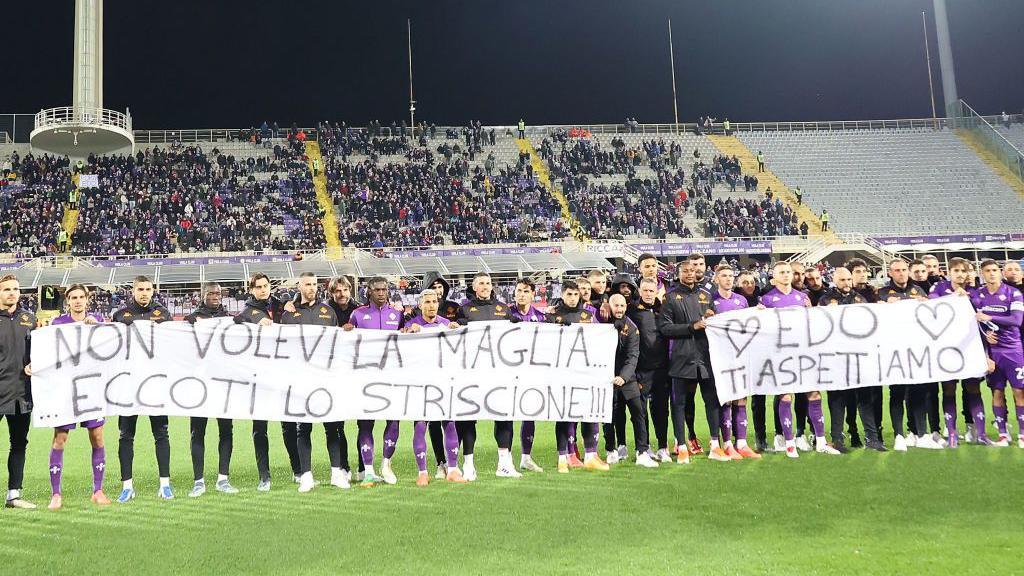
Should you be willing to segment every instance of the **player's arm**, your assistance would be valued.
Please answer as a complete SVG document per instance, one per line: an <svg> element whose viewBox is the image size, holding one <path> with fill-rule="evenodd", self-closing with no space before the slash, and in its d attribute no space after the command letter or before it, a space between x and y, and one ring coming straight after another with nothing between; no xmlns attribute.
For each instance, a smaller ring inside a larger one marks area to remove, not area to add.
<svg viewBox="0 0 1024 576"><path fill-rule="evenodd" d="M618 376L625 382L629 382L635 379L635 373L639 358L640 352L639 347L640 341L639 330L635 326L631 326L627 321L626 326L629 332L626 343L627 356L622 368L620 370Z"/></svg>
<svg viewBox="0 0 1024 576"><path fill-rule="evenodd" d="M665 337L671 339L678 339L693 338L695 329L693 325L685 319L685 313L682 308L682 300L671 300L662 306L662 312L657 321L658 331Z"/></svg>

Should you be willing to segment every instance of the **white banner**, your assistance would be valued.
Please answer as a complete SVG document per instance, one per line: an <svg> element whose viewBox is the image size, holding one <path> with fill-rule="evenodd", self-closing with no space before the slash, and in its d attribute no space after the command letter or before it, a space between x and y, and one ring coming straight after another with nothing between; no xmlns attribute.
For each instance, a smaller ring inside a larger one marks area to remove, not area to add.
<svg viewBox="0 0 1024 576"><path fill-rule="evenodd" d="M85 189L88 188L99 188L99 184L98 175L93 174L91 175L87 174L83 174L79 176L79 188Z"/></svg>
<svg viewBox="0 0 1024 576"><path fill-rule="evenodd" d="M926 301L908 300L896 303L825 306L811 308L747 309L714 316L706 321L712 364L719 400L725 402L753 395L770 395L887 385L938 382L985 375L987 368L986 356L972 304L966 297L949 296Z"/></svg>
<svg viewBox="0 0 1024 576"><path fill-rule="evenodd" d="M413 334L358 329L350 332L322 326L236 324L229 320L207 320L191 325L185 322L48 326L32 332L34 425L52 427L110 415L168 415L306 422L339 421L357 419L430 420L517 420L611 422L613 370L618 335L611 325L558 325L530 323L482 322L457 329Z"/></svg>

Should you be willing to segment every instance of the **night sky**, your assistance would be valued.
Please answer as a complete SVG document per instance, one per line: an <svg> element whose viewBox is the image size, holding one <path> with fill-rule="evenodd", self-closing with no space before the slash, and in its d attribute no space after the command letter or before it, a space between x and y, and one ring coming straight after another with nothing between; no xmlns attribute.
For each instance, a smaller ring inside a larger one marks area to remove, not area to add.
<svg viewBox="0 0 1024 576"><path fill-rule="evenodd" d="M412 18L417 118L441 124L460 124L471 118L490 124L512 124L522 115L528 123L616 123L630 115L642 122L672 122L672 104L666 19L672 17L681 121L695 121L699 115L729 116L733 121L898 118L931 116L920 11L928 12L936 97L941 111L942 97L931 0L576 0L353 2L202 1L134 2L107 0L105 7L105 107L133 112L136 128L232 128L257 125L264 120L311 125L324 118L358 124L409 118L405 18ZM948 0L959 94L982 113L1019 112L1024 105L1024 0ZM4 11L4 85L0 93L0 113L27 113L71 103L73 1L9 2Z"/></svg>

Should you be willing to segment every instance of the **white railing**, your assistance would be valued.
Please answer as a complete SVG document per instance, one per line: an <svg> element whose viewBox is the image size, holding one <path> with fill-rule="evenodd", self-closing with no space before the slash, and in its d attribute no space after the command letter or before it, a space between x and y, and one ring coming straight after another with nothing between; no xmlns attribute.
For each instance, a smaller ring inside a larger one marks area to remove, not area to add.
<svg viewBox="0 0 1024 576"><path fill-rule="evenodd" d="M99 108L69 107L59 107L39 111L35 116L35 128L39 129L51 126L76 125L89 125L119 128L129 133L132 133L132 122L130 114Z"/></svg>
<svg viewBox="0 0 1024 576"><path fill-rule="evenodd" d="M0 144L12 144L13 140L8 132L4 131L0 131Z"/></svg>
<svg viewBox="0 0 1024 576"><path fill-rule="evenodd" d="M920 118L916 119L850 120L796 122L731 122L731 131L748 132L825 131L880 129L932 129L945 128L951 124L947 118ZM527 126L526 132L528 136L547 136L558 130L582 129L594 134L623 134L634 133L654 135L667 135L696 131L696 123L652 123L636 125L632 130L624 124L583 124L537 125ZM223 128L217 129L155 130L135 130L135 139L138 144L154 143L224 141L239 140L243 134L260 128L240 129ZM516 126L496 125L482 127L486 131L494 130L501 137L508 131L517 134ZM461 130L462 126L436 126L437 139L441 139L447 129ZM711 130L701 130L706 133L721 134L725 131L722 122L718 120ZM318 137L316 128L302 127L302 131L311 139ZM381 136L398 136L397 130L393 134L389 126L381 126ZM276 134L278 138L284 138L290 128L280 128ZM1011 122L1024 122L1024 115L1011 115ZM1000 122L1001 116L984 116L990 122ZM366 131L365 127L348 126L350 130Z"/></svg>

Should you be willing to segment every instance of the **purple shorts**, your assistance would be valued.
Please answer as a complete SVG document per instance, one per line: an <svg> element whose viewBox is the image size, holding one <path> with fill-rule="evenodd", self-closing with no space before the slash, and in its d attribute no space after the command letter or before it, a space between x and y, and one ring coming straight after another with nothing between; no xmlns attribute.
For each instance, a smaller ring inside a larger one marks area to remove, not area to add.
<svg viewBox="0 0 1024 576"><path fill-rule="evenodd" d="M989 387L993 389L1004 390L1008 381L1012 389L1024 389L1024 358L1018 356L1014 356L999 354L993 354L992 357L996 367L994 372L988 375L986 379Z"/></svg>
<svg viewBox="0 0 1024 576"><path fill-rule="evenodd" d="M98 419L84 421L78 424L74 424L74 423L54 428L59 431L69 431L74 429L79 425L87 429L92 429L100 427L104 425L105 419L102 418Z"/></svg>

